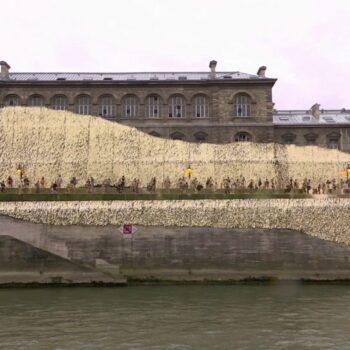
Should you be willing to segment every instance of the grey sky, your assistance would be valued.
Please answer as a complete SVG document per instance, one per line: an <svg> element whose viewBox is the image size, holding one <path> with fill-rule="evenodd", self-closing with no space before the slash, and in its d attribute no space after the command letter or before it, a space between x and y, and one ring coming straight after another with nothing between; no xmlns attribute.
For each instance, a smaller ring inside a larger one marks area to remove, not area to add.
<svg viewBox="0 0 350 350"><path fill-rule="evenodd" d="M277 109L306 109L318 101L323 108L350 108L350 74L349 70L350 56L350 0L295 0L291 1L279 0L126 0L0 0L0 31L1 35L0 60L6 60L15 71L206 71L211 58L218 61L218 70L236 70L255 74L260 65L268 66L267 75L279 79L274 89L274 101Z"/></svg>

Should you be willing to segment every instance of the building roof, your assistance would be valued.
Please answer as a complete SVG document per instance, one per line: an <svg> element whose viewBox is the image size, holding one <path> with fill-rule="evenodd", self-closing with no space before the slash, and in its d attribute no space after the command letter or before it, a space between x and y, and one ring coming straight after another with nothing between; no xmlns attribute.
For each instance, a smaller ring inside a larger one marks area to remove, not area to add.
<svg viewBox="0 0 350 350"><path fill-rule="evenodd" d="M320 117L314 117L309 111L301 110L286 110L276 111L273 117L273 123L276 125L318 125L322 124L326 125L339 124L350 124L350 110L346 110L321 110Z"/></svg>
<svg viewBox="0 0 350 350"><path fill-rule="evenodd" d="M55 73L47 73L43 72L33 73L18 73L9 73L9 80L16 81L54 81L58 80L77 81L106 81L110 80L115 81L169 81L188 80L193 81L212 80L209 72L153 72L107 73L95 73L83 72L71 73L67 72ZM215 80L248 80L252 79L261 80L262 78L257 75L255 75L236 71L232 72L216 72L216 76Z"/></svg>

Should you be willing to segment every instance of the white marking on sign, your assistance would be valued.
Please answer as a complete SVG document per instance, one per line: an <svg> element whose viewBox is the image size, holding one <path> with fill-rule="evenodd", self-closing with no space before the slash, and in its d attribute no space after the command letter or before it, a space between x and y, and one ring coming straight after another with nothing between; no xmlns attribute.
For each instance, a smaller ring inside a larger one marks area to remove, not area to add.
<svg viewBox="0 0 350 350"><path fill-rule="evenodd" d="M124 224L119 227L119 232L121 232L122 233L124 238L132 238L132 235L138 230L136 226L131 224Z"/></svg>

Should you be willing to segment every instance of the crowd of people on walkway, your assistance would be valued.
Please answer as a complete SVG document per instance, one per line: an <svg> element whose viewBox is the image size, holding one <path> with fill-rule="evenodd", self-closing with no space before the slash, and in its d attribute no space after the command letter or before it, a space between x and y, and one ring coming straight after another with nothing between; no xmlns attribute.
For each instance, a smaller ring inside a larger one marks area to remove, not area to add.
<svg viewBox="0 0 350 350"><path fill-rule="evenodd" d="M97 192L97 191L106 193L113 192L122 193L127 190L137 194L141 191L154 192L159 189L165 192L176 190L182 193L187 192L200 192L204 191L209 192L240 193L262 191L262 190L275 192L315 194L333 194L346 193L350 192L350 179L342 179L338 180L334 178L316 183L306 178L301 181L297 179L291 178L283 183L274 178L268 179L264 179L258 178L258 180L251 179L247 180L242 175L236 178L230 177L226 177L218 183L216 179L208 177L205 182L201 182L197 177L185 176L180 177L175 181L171 181L169 176L166 176L164 180L159 182L156 177L152 177L149 182L143 185L139 178L133 178L127 183L126 176L121 176L115 184L110 178L105 178L102 182L98 182L91 176L81 182L77 177L73 176L67 182L65 187L63 187L64 181L60 174L55 181L49 182L43 177L35 181L31 181L25 174L19 173L19 181L15 181L11 176L0 182L0 192L4 192L8 189L16 189L20 192L33 192L38 193L50 190L52 192L65 191L73 193L77 188L88 193Z"/></svg>

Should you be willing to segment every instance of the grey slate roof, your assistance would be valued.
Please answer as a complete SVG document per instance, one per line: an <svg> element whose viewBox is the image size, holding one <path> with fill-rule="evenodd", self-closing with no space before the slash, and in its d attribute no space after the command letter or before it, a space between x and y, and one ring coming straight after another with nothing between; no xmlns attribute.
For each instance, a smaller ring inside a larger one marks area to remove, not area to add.
<svg viewBox="0 0 350 350"><path fill-rule="evenodd" d="M317 125L324 124L322 125L343 124L350 124L350 110L322 110L319 118L315 117L308 112L303 110L290 110L286 111L277 111L273 118L273 123L276 125Z"/></svg>
<svg viewBox="0 0 350 350"><path fill-rule="evenodd" d="M80 81L101 81L105 80L124 81L153 81L193 80L210 80L209 72L153 72L121 73L52 73L42 73L10 73L9 76L10 80L21 81L53 81L57 80ZM245 79L261 79L259 76L235 71L237 72L216 72L216 80Z"/></svg>

